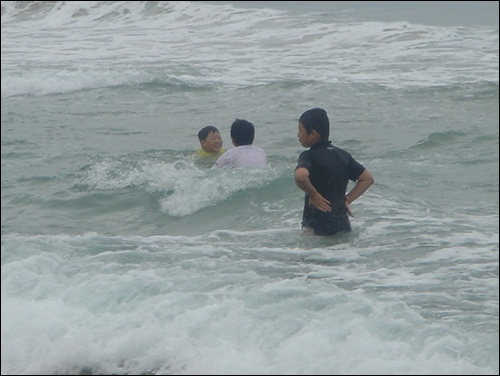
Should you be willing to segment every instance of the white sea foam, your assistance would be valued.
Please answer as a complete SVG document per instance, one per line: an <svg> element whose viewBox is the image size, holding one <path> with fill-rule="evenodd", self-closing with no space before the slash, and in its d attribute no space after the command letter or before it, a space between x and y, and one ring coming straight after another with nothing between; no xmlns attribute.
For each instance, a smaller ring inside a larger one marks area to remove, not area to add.
<svg viewBox="0 0 500 376"><path fill-rule="evenodd" d="M22 374L55 373L75 373L92 368L94 373L162 373L191 374L216 373L239 374L244 372L274 374L282 373L311 374L345 373L350 374L379 373L389 370L394 373L493 374L494 369L467 361L460 353L475 351L484 335L479 332L472 338L440 321L425 319L411 304L419 299L418 289L407 285L415 276L399 271L373 268L368 260L346 258L335 266L312 262L296 266L272 253L246 254L217 243L206 245L204 236L189 239L189 245L184 237L104 237L94 233L76 237L60 236L31 237L3 236L2 241L9 248L17 243L33 256L2 264L2 297L10 303L2 305L2 339L11 345L2 349L2 372ZM420 275L419 284L436 287L435 275ZM366 293L372 289L372 281L377 281L381 294ZM407 292L398 297L392 293L397 285ZM341 288L343 281L350 281L352 289ZM366 276L359 275L361 268L366 268ZM352 263L358 264L356 273L352 268ZM300 251L303 256L311 255L306 251Z"/></svg>
<svg viewBox="0 0 500 376"><path fill-rule="evenodd" d="M230 169L214 170L205 168L200 169L190 157L186 157L175 162L171 163L155 160L145 160L140 163L114 158L94 163L84 174L79 183L88 186L94 190L110 191L137 187L149 193L154 193L164 196L159 202L161 211L173 217L182 217L195 213L201 209L216 205L229 199L238 192L264 187L283 174L283 170L270 167L263 169Z"/></svg>
<svg viewBox="0 0 500 376"><path fill-rule="evenodd" d="M481 81L498 83L498 30L434 26L406 23L319 21L311 22L309 18L281 11L266 9L243 9L199 3L181 2L161 2L151 7L145 2L97 2L93 4L82 2L58 2L54 4L33 4L21 9L8 5L2 15L2 98L18 95L46 95L102 87L146 83L155 80L162 82L175 79L186 84L226 85L232 87L263 85L284 80L314 80L327 83L344 82L371 82L390 87L424 87L446 85L460 80L463 84ZM18 70L19 65L31 68ZM63 33L66 37L60 38L57 33Z"/></svg>

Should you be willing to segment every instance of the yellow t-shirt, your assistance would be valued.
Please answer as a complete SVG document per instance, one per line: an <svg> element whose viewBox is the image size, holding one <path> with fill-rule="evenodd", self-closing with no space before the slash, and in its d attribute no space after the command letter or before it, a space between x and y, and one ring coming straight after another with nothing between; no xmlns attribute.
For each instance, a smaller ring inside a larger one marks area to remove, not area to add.
<svg viewBox="0 0 500 376"><path fill-rule="evenodd" d="M211 157L218 157L222 155L225 151L224 149L220 149L219 153L216 154L207 152L205 150L201 149L197 150L196 149L195 156L198 157L202 158Z"/></svg>

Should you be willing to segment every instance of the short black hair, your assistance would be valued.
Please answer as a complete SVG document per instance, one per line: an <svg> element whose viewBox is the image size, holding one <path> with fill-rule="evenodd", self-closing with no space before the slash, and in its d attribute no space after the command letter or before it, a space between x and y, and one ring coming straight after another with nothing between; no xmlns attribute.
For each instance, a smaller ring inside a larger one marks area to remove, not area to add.
<svg viewBox="0 0 500 376"><path fill-rule="evenodd" d="M232 123L230 131L230 135L235 145L235 146L250 145L254 142L255 130L254 125L250 122L246 120L242 119L237 119Z"/></svg>
<svg viewBox="0 0 500 376"><path fill-rule="evenodd" d="M329 139L329 135L330 127L329 119L325 110L320 108L314 108L304 112L299 118L299 122L302 123L305 129L308 134L315 130L320 134L321 139L325 141Z"/></svg>
<svg viewBox="0 0 500 376"><path fill-rule="evenodd" d="M206 139L210 133L214 132L219 133L220 133L218 129L214 126L209 125L204 127L198 132L198 139L201 141Z"/></svg>

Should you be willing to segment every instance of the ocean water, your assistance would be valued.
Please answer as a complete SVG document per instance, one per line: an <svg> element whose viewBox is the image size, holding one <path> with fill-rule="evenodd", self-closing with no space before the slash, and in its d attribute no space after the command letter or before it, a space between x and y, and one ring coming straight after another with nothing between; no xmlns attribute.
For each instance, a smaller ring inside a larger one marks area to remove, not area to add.
<svg viewBox="0 0 500 376"><path fill-rule="evenodd" d="M499 2L310 2L1 1L1 374L103 375L150 374L473 374L499 375ZM331 141L350 152L375 176L375 184L353 204L352 233L333 237L302 236L300 229L303 194L293 183L293 171L302 148L297 139L297 118L311 107L325 107L331 119ZM229 128L234 118L245 118L256 125L256 144L266 151L271 165L266 169L214 170L192 158L199 128L211 123L220 129L226 149L231 147Z"/></svg>

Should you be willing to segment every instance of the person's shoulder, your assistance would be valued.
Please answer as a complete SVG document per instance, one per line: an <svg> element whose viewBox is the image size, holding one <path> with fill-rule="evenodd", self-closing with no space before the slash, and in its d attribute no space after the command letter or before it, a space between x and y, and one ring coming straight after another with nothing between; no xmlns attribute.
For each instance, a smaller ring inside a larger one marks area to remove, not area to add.
<svg viewBox="0 0 500 376"><path fill-rule="evenodd" d="M266 153L265 152L264 149L254 144L249 144L251 145L246 145L248 149L252 150L256 150L262 152Z"/></svg>
<svg viewBox="0 0 500 376"><path fill-rule="evenodd" d="M195 151L194 154L197 157L202 157L207 154L203 149L199 149Z"/></svg>
<svg viewBox="0 0 500 376"><path fill-rule="evenodd" d="M343 155L350 156L351 156L351 153L345 149L334 145L331 145L330 149L336 153Z"/></svg>

